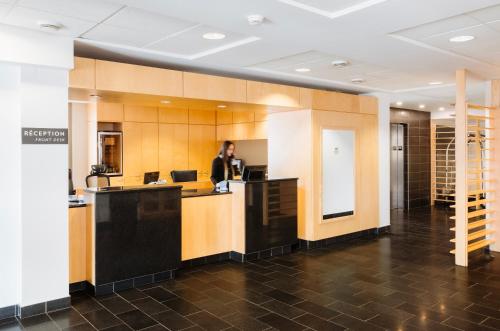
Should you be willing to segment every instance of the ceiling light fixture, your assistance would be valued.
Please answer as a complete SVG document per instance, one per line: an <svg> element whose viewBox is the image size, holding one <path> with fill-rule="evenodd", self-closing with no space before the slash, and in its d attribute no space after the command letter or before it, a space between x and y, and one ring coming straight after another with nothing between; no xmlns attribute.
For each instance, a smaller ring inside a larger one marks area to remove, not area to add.
<svg viewBox="0 0 500 331"><path fill-rule="evenodd" d="M430 85L441 85L444 83L441 81L433 81L428 83Z"/></svg>
<svg viewBox="0 0 500 331"><path fill-rule="evenodd" d="M172 102L169 100L161 100L160 103L163 104L169 104Z"/></svg>
<svg viewBox="0 0 500 331"><path fill-rule="evenodd" d="M312 70L308 68L296 68L295 71L301 73L309 72Z"/></svg>
<svg viewBox="0 0 500 331"><path fill-rule="evenodd" d="M360 84L365 82L365 79L361 78L354 78L350 81L355 84Z"/></svg>
<svg viewBox="0 0 500 331"><path fill-rule="evenodd" d="M331 64L334 66L332 67L338 68L342 68L348 66L350 63L348 61L344 60L336 60L331 62Z"/></svg>
<svg viewBox="0 0 500 331"><path fill-rule="evenodd" d="M225 34L217 32L210 32L203 34L202 38L209 40L220 40L225 38L226 36Z"/></svg>
<svg viewBox="0 0 500 331"><path fill-rule="evenodd" d="M100 99L101 97L101 96L97 94L91 94L89 95L91 98Z"/></svg>
<svg viewBox="0 0 500 331"><path fill-rule="evenodd" d="M217 104L217 108L223 109L228 107L227 106L223 104L219 104L218 106Z"/></svg>
<svg viewBox="0 0 500 331"><path fill-rule="evenodd" d="M419 107L421 109L425 109L426 107L426 105L424 104L420 104Z"/></svg>
<svg viewBox="0 0 500 331"><path fill-rule="evenodd" d="M60 23L52 21L38 21L37 23L41 30L52 31L54 32L59 30L63 27Z"/></svg>
<svg viewBox="0 0 500 331"><path fill-rule="evenodd" d="M396 104L398 106L402 106L403 104L403 102L401 101L397 101Z"/></svg>
<svg viewBox="0 0 500 331"><path fill-rule="evenodd" d="M449 39L450 42L457 43L467 42L475 39L475 37L471 35L462 35L460 36L456 36Z"/></svg>
<svg viewBox="0 0 500 331"><path fill-rule="evenodd" d="M445 107L439 107L438 111L444 111L445 109Z"/></svg>

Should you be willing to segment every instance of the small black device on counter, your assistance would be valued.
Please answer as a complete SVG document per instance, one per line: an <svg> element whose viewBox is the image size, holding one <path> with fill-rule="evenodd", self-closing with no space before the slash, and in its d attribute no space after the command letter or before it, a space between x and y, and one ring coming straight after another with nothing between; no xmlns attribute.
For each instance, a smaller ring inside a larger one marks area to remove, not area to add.
<svg viewBox="0 0 500 331"><path fill-rule="evenodd" d="M147 172L145 173L144 174L144 179L143 184L147 184L151 183L156 182L159 180L159 172Z"/></svg>
<svg viewBox="0 0 500 331"><path fill-rule="evenodd" d="M257 165L249 166L251 165L246 166L246 164L243 168L242 180L245 181L258 181L265 180L266 177L267 167L266 165Z"/></svg>
<svg viewBox="0 0 500 331"><path fill-rule="evenodd" d="M92 175L103 174L107 172L107 166L104 164L94 164L96 165L91 165L91 170L90 174Z"/></svg>
<svg viewBox="0 0 500 331"><path fill-rule="evenodd" d="M68 195L73 195L76 193L76 189L75 191L73 182L72 177L72 170L70 169L68 169L69 178L68 183Z"/></svg>

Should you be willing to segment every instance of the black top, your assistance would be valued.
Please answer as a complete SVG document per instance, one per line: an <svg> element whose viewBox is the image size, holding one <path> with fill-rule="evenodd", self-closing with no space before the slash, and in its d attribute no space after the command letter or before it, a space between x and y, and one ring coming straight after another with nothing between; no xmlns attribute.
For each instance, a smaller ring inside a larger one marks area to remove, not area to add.
<svg viewBox="0 0 500 331"><path fill-rule="evenodd" d="M229 194L233 193L229 191L225 192L218 192L211 188L204 188L202 189L190 189L182 190L181 195L182 198L190 198L208 196Z"/></svg>
<svg viewBox="0 0 500 331"><path fill-rule="evenodd" d="M217 156L212 162L212 166L211 175L210 179L214 185L224 180L225 180L224 175L225 168L224 167L223 160L221 157ZM231 163L231 162L230 158L227 162L228 176L227 180L232 180L234 175L234 170Z"/></svg>

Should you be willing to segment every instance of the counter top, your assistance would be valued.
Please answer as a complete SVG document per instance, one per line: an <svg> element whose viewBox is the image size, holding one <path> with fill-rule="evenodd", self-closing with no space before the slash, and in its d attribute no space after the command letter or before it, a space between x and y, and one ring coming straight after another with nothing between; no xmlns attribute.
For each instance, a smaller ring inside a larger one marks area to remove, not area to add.
<svg viewBox="0 0 500 331"><path fill-rule="evenodd" d="M76 208L85 207L88 205L84 202L69 202L69 208Z"/></svg>
<svg viewBox="0 0 500 331"><path fill-rule="evenodd" d="M257 180L248 181L236 180L230 180L229 183L238 183L242 184L249 183L259 183L272 182L283 181L298 180L298 178L277 178L273 179Z"/></svg>
<svg viewBox="0 0 500 331"><path fill-rule="evenodd" d="M128 186L115 186L111 187L91 188L86 188L84 192L100 194L101 193L111 193L118 192L137 191L155 190L176 189L181 189L182 185L157 184L149 184L151 185Z"/></svg>
<svg viewBox="0 0 500 331"><path fill-rule="evenodd" d="M220 195L231 194L231 192L217 192L210 188L205 188L203 189L190 189L182 190L181 195L182 198L189 198L196 197L209 196Z"/></svg>

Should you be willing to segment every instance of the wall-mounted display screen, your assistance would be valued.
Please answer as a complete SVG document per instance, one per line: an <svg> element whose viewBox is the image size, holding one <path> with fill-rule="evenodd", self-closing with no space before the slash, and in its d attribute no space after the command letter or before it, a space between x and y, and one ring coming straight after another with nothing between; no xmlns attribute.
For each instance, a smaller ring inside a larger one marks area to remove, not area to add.
<svg viewBox="0 0 500 331"><path fill-rule="evenodd" d="M323 220L332 219L346 216L353 215L355 210L355 134L354 130L344 130L322 129L322 204Z"/></svg>

